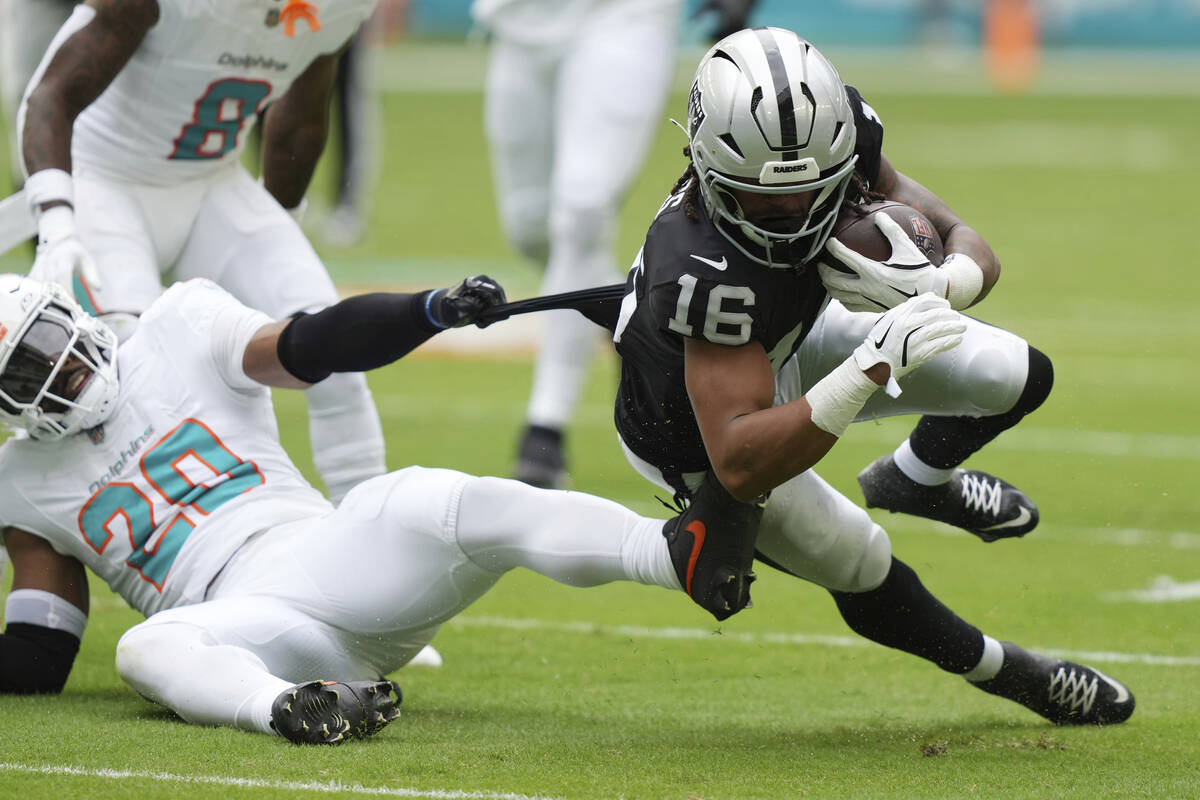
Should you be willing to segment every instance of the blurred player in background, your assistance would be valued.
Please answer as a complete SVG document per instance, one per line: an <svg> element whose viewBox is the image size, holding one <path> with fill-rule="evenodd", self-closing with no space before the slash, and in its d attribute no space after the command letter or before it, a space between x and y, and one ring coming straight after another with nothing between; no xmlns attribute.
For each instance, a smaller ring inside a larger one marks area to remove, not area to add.
<svg viewBox="0 0 1200 800"><path fill-rule="evenodd" d="M476 21L492 34L485 94L485 124L502 227L515 249L544 268L542 295L610 284L619 271L614 252L619 206L643 165L659 125L674 74L683 0L476 0L471 10ZM576 407L598 341L592 324L566 310L545 314L524 431L518 447L516 478L537 486L558 487L568 480L563 435ZM740 0L713 3L718 28L741 28L751 3Z"/></svg>
<svg viewBox="0 0 1200 800"><path fill-rule="evenodd" d="M12 167L10 173L15 188L19 188L23 174L15 129L17 112L22 95L54 35L70 15L77 0L0 0L0 110L3 114L8 128Z"/></svg>
<svg viewBox="0 0 1200 800"><path fill-rule="evenodd" d="M332 111L337 132L336 146L329 154L334 160L334 203L321 228L324 241L333 247L348 248L361 241L366 232L371 197L380 167L380 103L369 51L373 23L369 20L347 45L340 57Z"/></svg>
<svg viewBox="0 0 1200 800"><path fill-rule="evenodd" d="M38 219L39 245L33 275L67 286L90 313L104 316L122 337L161 290L162 275L212 278L247 304L279 318L328 306L338 298L330 277L289 211L297 214L326 139L330 93L341 48L372 12L375 0L291 0L248 5L229 0L89 0L77 8L57 35L34 77L18 120L27 197ZM384 439L377 414L363 375L343 373L306 391L314 463L335 502L357 483L384 471ZM256 182L238 162L249 130L264 107L262 183Z"/></svg>
<svg viewBox="0 0 1200 800"><path fill-rule="evenodd" d="M1040 405L1051 388L1050 361L1021 338L956 313L982 299L998 278L999 263L986 241L931 192L895 169L882 153L883 128L878 116L815 48L789 30L759 27L734 33L708 51L697 69L688 104L689 166L656 216L632 271L614 338L623 364L615 415L621 442L638 473L686 500L696 522L722 521L721 530L742 540L725 554L727 614L748 603L752 556L830 591L847 625L872 641L917 655L987 691L1021 703L1056 723L1121 723L1134 709L1127 687L1088 667L1043 656L985 635L937 600L909 566L894 557L886 531L812 471L853 420L905 413L925 413L908 441L858 476L869 505L956 524L987 541L1025 534L1037 524L1037 509L1025 495L996 477L957 465ZM950 256L937 268L886 214L871 218L893 244L888 262L872 261L828 237L846 201L883 196L917 207L934 223ZM710 545L703 525L675 531L702 552Z"/></svg>
<svg viewBox="0 0 1200 800"><path fill-rule="evenodd" d="M465 325L505 299L503 289L482 275L448 290L353 296L317 313L279 321L244 306L207 279L175 284L146 309L136 332L121 345L103 322L89 315L59 286L6 274L0 281L0 422L28 434L0 445L0 532L13 556L14 584L6 602L6 630L0 637L0 693L60 692L71 670L88 617L87 567L149 619L126 632L117 646L117 670L140 695L165 705L190 722L278 734L298 743L329 744L374 733L398 714L398 688L383 677L407 663L447 621L484 594L510 569L522 566L574 587L627 579L678 591L690 552L673 550L663 534L664 523L584 493L547 491L509 480L411 466L358 485L337 508L304 481L279 444L268 386L298 388L340 373L386 366L447 327Z"/></svg>

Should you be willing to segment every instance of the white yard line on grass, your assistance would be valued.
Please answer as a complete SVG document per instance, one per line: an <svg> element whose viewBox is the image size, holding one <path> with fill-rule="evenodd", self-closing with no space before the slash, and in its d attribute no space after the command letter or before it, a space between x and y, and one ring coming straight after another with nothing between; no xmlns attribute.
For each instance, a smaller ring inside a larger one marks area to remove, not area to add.
<svg viewBox="0 0 1200 800"><path fill-rule="evenodd" d="M744 644L770 644L852 648L875 646L867 640L855 637L828 635L766 632L759 633L745 632L715 631L709 628L654 627L627 625L607 625L584 622L562 622L525 618L510 618L486 616L460 616L450 620L447 625L463 627L498 628L512 630L533 630L639 639L714 639ZM1177 667L1200 667L1200 656L1189 656L1036 648L1042 652L1066 659L1113 663L1136 663L1156 666Z"/></svg>
<svg viewBox="0 0 1200 800"><path fill-rule="evenodd" d="M437 800L554 800L550 797L501 792L481 792L458 790L423 790L400 788L367 786L331 781L325 783L269 780L215 775L180 775L171 773L64 766L47 764L31 765L0 762L0 771L52 775L61 775L109 779L139 779L165 783L224 786L242 788L276 789L295 792L335 793L406 798L430 798Z"/></svg>

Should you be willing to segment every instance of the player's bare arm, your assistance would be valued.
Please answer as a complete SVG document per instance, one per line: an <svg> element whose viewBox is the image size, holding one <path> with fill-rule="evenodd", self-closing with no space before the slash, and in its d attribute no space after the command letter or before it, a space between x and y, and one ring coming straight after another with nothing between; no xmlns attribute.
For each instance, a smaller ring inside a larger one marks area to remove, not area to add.
<svg viewBox="0 0 1200 800"><path fill-rule="evenodd" d="M732 347L687 337L684 342L685 376L689 395L710 461L720 481L735 499L749 502L811 467L827 453L838 438L816 426L811 419L811 411L805 399L774 407L775 384L770 362L761 345L756 341ZM887 380L885 373L878 383Z"/></svg>
<svg viewBox="0 0 1200 800"><path fill-rule="evenodd" d="M999 278L1001 266L996 254L981 235L967 224L937 195L912 178L899 172L885 156L881 154L879 177L873 189L889 199L905 203L920 211L933 223L944 243L946 253L962 253L971 257L983 273L983 288L972 304L977 303L988 294Z"/></svg>
<svg viewBox="0 0 1200 800"><path fill-rule="evenodd" d="M56 552L46 540L22 530L10 527L5 530L4 543L12 561L13 573L12 590L31 589L49 592L63 598L85 613L89 610L86 573L84 567L77 559Z"/></svg>
<svg viewBox="0 0 1200 800"><path fill-rule="evenodd" d="M12 591L8 599L6 626L0 637L0 693L56 693L62 691L77 654L88 609L87 577L83 566L77 559L57 553L48 542L23 530L10 527L3 530L3 539L12 561L13 573Z"/></svg>
<svg viewBox="0 0 1200 800"><path fill-rule="evenodd" d="M338 67L338 53L318 58L299 76L286 93L268 108L263 121L263 184L284 208L291 209L300 205L310 182L318 160L325 146L328 134L330 98Z"/></svg>
<svg viewBox="0 0 1200 800"><path fill-rule="evenodd" d="M74 119L102 93L128 61L147 33L158 20L159 8L156 0L88 0L72 19L78 21L78 15L91 14L91 19L79 27L54 54L41 79L28 98L23 130L22 152L26 169L30 175L44 169L71 170L71 138Z"/></svg>

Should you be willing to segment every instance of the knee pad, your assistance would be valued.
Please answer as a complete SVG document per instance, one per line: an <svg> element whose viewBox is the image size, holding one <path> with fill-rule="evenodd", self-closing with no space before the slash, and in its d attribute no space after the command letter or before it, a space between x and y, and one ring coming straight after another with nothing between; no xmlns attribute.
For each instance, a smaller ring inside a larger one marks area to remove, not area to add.
<svg viewBox="0 0 1200 800"><path fill-rule="evenodd" d="M1028 347L1016 347L1000 342L990 343L975 349L962 364L960 382L964 388L970 404L985 416L1004 413L1010 410L1015 404L1025 387L1029 370Z"/></svg>
<svg viewBox="0 0 1200 800"><path fill-rule="evenodd" d="M891 564L890 540L886 532L871 520L868 514L809 471L774 489L767 504L758 539L758 549L777 566L799 577L834 591L861 592L876 588L885 579Z"/></svg>
<svg viewBox="0 0 1200 800"><path fill-rule="evenodd" d="M184 622L161 622L148 620L126 631L118 641L115 656L116 668L121 678L136 687L146 679L147 663L160 668L171 659L164 659L164 654L191 650L197 646L217 644L212 636L200 627Z"/></svg>

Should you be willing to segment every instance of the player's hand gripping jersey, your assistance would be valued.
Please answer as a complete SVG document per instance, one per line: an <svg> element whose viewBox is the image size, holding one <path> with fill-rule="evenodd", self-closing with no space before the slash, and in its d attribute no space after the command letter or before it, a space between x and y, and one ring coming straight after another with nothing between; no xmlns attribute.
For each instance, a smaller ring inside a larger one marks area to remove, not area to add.
<svg viewBox="0 0 1200 800"><path fill-rule="evenodd" d="M636 455L667 473L705 471L710 465L685 385L683 337L704 339L717 345L739 346L758 341L766 352L776 373L802 342L828 298L815 265L794 265L789 268L768 268L749 259L718 231L698 201L694 219L684 212L684 188L668 197L650 227L642 249L629 274L622 316L614 340L623 364L615 411L616 424L622 440ZM857 172L868 187L878 178L884 131L878 117L853 87L846 86L856 125Z"/></svg>
<svg viewBox="0 0 1200 800"><path fill-rule="evenodd" d="M0 522L46 538L58 552L75 557L113 587L134 608L148 616L162 609L200 601L211 580L245 539L264 527L332 511L330 503L300 476L279 444L269 389L245 377L241 359L251 335L271 319L248 308L208 281L194 281L172 287L143 316L137 332L118 350L119 394L117 409L104 424L102 441L78 434L55 442L13 437L0 448Z"/></svg>
<svg viewBox="0 0 1200 800"><path fill-rule="evenodd" d="M166 186L213 172L222 164L233 163L240 155L259 112L282 95L317 56L336 52L371 14L376 0L278 0L274 2L246 2L242 0L158 0L159 20L103 94L77 117L73 131L72 156L76 168L90 169L109 176Z"/></svg>

